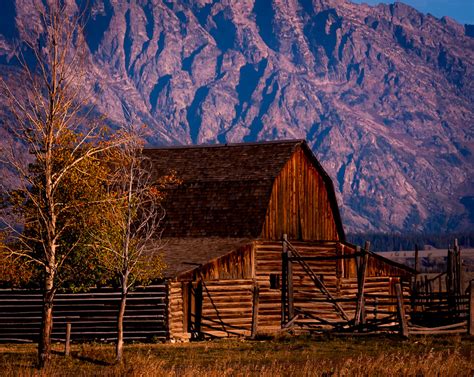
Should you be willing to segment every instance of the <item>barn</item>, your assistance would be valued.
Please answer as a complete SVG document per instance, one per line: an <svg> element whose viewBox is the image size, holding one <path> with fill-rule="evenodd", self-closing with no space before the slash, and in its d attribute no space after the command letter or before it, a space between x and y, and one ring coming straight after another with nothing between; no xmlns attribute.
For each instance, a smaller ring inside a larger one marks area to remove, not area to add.
<svg viewBox="0 0 474 377"><path fill-rule="evenodd" d="M336 329L368 319L386 316L390 319L394 311L393 298L399 286L407 293L414 271L369 251L367 246L362 249L347 243L332 182L304 140L146 149L145 153L151 161L152 172L157 178L173 172L180 180L179 184L166 188L164 205L166 216L159 247L167 266L163 280L152 286L131 293L125 316L125 340L180 340L238 336L252 336L277 333L283 329L319 330ZM119 293L109 288L82 293L60 293L55 300L53 339L64 339L66 323L72 323L72 339L114 339ZM41 315L41 291L0 290L0 341L31 341L37 339Z"/></svg>
<svg viewBox="0 0 474 377"><path fill-rule="evenodd" d="M347 243L332 182L304 140L148 149L147 153L157 177L173 171L182 183L167 190L164 206L167 212L162 241L163 252L168 268L165 274L168 282L168 337L174 339L238 336L252 336L275 333L288 326L316 330L329 328L352 321L356 313L360 296L362 270L366 300L372 295L394 297L396 283L401 283L407 290L414 271L375 254ZM387 303L387 313L392 305Z"/></svg>

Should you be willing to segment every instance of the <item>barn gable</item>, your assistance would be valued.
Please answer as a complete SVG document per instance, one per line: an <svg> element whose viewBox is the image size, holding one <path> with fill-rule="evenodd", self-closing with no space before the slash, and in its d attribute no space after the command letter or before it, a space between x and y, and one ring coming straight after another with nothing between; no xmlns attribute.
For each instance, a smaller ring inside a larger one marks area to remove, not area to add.
<svg viewBox="0 0 474 377"><path fill-rule="evenodd" d="M146 149L145 153L152 161L152 166L157 177L174 172L181 183L167 190L164 206L167 212L163 237L223 237L280 239L285 232L295 239L335 239L344 240L344 233L331 180L314 156L304 140L299 140L274 142Z"/></svg>

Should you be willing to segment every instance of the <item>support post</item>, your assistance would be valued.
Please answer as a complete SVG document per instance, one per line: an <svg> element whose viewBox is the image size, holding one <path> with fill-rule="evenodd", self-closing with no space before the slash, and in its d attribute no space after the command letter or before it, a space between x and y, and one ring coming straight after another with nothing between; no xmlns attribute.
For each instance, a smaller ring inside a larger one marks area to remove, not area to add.
<svg viewBox="0 0 474 377"><path fill-rule="evenodd" d="M252 321L251 338L254 339L256 338L258 331L258 322L259 300L259 287L257 282L254 282L253 288L252 291Z"/></svg>
<svg viewBox="0 0 474 377"><path fill-rule="evenodd" d="M396 290L397 302L398 315L400 324L400 334L404 337L408 337L409 333L408 330L408 326L405 313L404 305L403 292L401 286L402 285L398 282L395 286Z"/></svg>
<svg viewBox="0 0 474 377"><path fill-rule="evenodd" d="M288 321L292 320L294 316L294 301L293 280L293 268L291 259L292 255L292 253L290 249L288 249L287 254L287 267L288 293L287 291L288 297Z"/></svg>
<svg viewBox="0 0 474 377"><path fill-rule="evenodd" d="M361 258L361 260L358 277L358 296L356 308L355 319L354 321L356 326L360 325L365 323L365 300L364 296L365 290L365 282L366 278L369 255L368 250L369 252L370 243L366 241L366 246L363 251L363 255Z"/></svg>
<svg viewBox="0 0 474 377"><path fill-rule="evenodd" d="M71 327L72 327L71 323L67 323L66 326L66 334L65 343L64 354L65 356L69 356L70 354L70 345L71 331Z"/></svg>
<svg viewBox="0 0 474 377"><path fill-rule="evenodd" d="M288 263L287 260L288 256L287 253L288 249L287 240L287 236L288 235L284 234L282 244L282 256L281 260L282 264L282 270L281 293L281 322L282 328L286 322L286 312L287 300L286 302L287 294L287 267Z"/></svg>
<svg viewBox="0 0 474 377"><path fill-rule="evenodd" d="M202 292L202 280L197 281L192 283L191 306L191 322L193 326L191 328L194 339L199 338L201 334L201 328L202 306L203 297Z"/></svg>
<svg viewBox="0 0 474 377"><path fill-rule="evenodd" d="M415 244L415 271L417 275L420 271L419 264L419 251L418 246L419 245ZM416 276L415 274L415 278L416 280Z"/></svg>
<svg viewBox="0 0 474 377"><path fill-rule="evenodd" d="M474 280L470 280L469 291L469 318L468 329L468 333L470 336L474 336Z"/></svg>

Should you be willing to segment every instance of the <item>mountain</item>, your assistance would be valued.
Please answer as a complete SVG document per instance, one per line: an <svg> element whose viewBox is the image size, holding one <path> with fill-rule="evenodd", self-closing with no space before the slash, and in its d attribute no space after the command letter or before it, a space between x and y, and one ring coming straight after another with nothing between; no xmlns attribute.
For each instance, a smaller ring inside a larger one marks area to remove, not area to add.
<svg viewBox="0 0 474 377"><path fill-rule="evenodd" d="M438 19L400 3L373 7L344 0L176 0L88 0L68 1L70 12L84 11L87 21L85 37L89 51L88 85L94 92L97 113L106 115L111 123L120 124L128 116L147 125L147 140L151 145L203 143L219 143L298 138L305 138L334 181L347 231L420 231L433 232L470 230L474 223L474 68L474 41L471 28L446 17ZM0 74L6 76L16 68L12 54L14 42L38 27L36 8L43 6L43 0L3 0L0 18ZM2 140L9 136L0 129Z"/></svg>

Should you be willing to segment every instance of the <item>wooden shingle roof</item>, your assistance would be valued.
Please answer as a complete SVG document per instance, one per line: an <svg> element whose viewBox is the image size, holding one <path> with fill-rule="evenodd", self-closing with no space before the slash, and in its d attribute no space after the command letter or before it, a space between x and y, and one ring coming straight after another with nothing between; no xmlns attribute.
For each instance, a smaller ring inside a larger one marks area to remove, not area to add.
<svg viewBox="0 0 474 377"><path fill-rule="evenodd" d="M152 162L153 173L158 177L174 172L181 183L173 188L166 190L166 198L163 204L166 214L163 237L223 237L254 238L260 236L274 181L286 163L298 148L303 148L311 155L313 162L329 182L337 217L339 216L331 181L319 164L304 140L197 146L186 146L152 149L145 149L144 153Z"/></svg>

